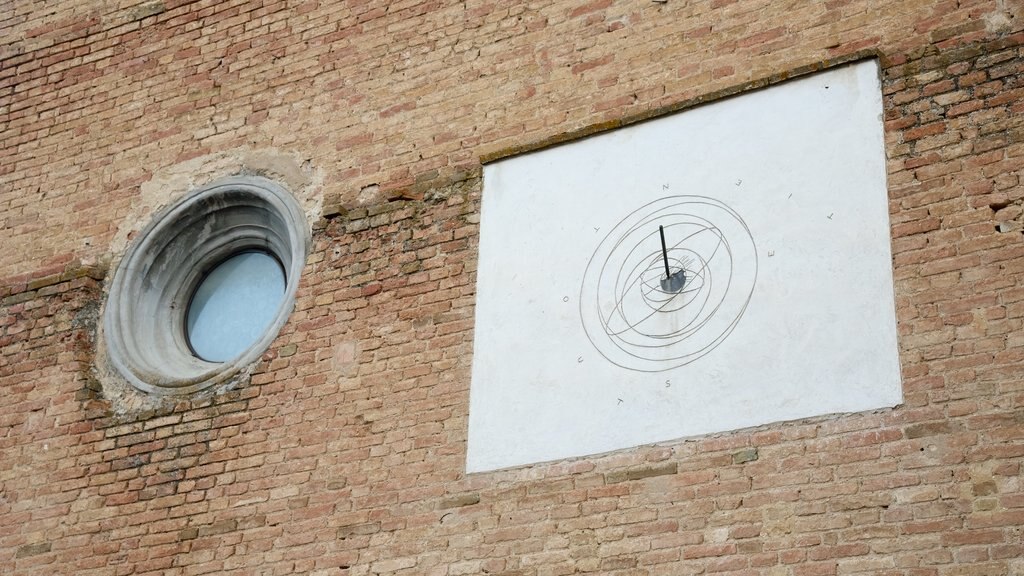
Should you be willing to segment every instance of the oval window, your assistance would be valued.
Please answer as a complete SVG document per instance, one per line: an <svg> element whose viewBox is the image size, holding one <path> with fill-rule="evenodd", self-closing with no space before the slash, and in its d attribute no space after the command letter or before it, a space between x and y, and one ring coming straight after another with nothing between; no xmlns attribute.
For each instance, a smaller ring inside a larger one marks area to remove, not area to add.
<svg viewBox="0 0 1024 576"><path fill-rule="evenodd" d="M102 370L146 393L184 395L243 378L279 334L291 314L310 243L309 229L302 207L284 187L262 177L236 176L218 180L198 189L160 211L129 246L114 272L103 313L102 336L103 341Z"/></svg>
<svg viewBox="0 0 1024 576"><path fill-rule="evenodd" d="M186 334L189 345L197 357L210 362L226 362L242 354L263 336L277 314L285 295L286 279L281 265L276 258L265 252L250 251L232 256L217 265L200 282L192 295L187 314Z"/></svg>

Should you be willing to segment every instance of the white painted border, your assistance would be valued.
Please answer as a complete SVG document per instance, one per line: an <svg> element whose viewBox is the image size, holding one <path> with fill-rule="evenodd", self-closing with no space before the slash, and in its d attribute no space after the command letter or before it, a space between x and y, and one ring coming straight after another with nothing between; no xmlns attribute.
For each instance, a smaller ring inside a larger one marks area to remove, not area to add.
<svg viewBox="0 0 1024 576"><path fill-rule="evenodd" d="M474 472L602 452L666 440L818 415L890 407L902 401L897 347L879 74L876 60L853 64L576 142L485 165L467 471ZM668 195L708 195L736 211L748 225L756 246L760 269L750 303L734 330L713 351L691 363L663 372L647 373L624 369L607 361L585 337L579 315L580 281L603 234L634 209Z"/></svg>

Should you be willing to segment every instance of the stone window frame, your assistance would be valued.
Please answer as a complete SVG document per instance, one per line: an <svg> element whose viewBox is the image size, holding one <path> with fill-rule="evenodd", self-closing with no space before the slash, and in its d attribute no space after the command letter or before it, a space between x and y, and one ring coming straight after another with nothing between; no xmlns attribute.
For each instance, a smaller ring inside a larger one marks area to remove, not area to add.
<svg viewBox="0 0 1024 576"><path fill-rule="evenodd" d="M102 320L103 340L109 366L135 388L156 395L187 395L227 381L258 359L278 335L293 310L299 281L312 243L308 224L298 201L282 186L267 178L255 176L234 176L214 181L195 190L157 214L131 244L112 275ZM285 274L285 291L275 317L262 336L237 357L227 362L209 362L193 354L186 335L186 314L193 292L211 270L233 255L259 250L277 258Z"/></svg>

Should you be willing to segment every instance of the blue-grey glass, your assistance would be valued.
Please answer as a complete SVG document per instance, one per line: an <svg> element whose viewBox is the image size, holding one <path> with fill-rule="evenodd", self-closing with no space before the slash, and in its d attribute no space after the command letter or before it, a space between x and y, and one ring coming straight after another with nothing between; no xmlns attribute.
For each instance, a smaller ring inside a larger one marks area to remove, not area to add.
<svg viewBox="0 0 1024 576"><path fill-rule="evenodd" d="M232 257L220 264L200 283L193 296L187 313L187 335L193 351L202 359L215 362L224 362L237 357L261 337L272 322L281 304L285 289L285 278L279 263L270 255L260 252L247 252Z"/></svg>

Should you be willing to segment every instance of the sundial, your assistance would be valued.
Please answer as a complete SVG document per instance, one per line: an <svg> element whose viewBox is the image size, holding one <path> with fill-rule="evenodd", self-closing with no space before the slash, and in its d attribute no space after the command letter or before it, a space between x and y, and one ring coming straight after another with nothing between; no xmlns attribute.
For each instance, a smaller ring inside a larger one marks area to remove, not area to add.
<svg viewBox="0 0 1024 576"><path fill-rule="evenodd" d="M586 268L580 288L579 313L587 338L606 360L620 367L641 372L660 372L687 364L709 353L732 332L748 306L757 278L757 251L749 229L738 213L720 201L704 196L685 195L663 197L637 208L617 223L599 243Z"/></svg>
<svg viewBox="0 0 1024 576"><path fill-rule="evenodd" d="M466 470L479 471L572 457L813 416L894 406L901 399L880 84L877 62L864 61L556 146L491 162L484 165Z"/></svg>

